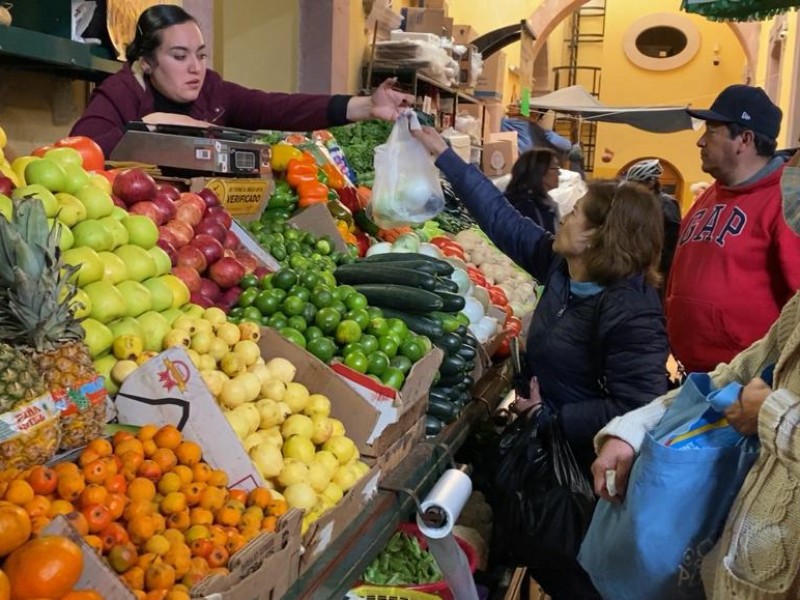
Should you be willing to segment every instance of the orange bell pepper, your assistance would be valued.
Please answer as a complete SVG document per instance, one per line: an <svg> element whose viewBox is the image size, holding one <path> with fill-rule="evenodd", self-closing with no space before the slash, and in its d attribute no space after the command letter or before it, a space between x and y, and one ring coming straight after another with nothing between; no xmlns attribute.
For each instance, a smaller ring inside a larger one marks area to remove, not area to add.
<svg viewBox="0 0 800 600"><path fill-rule="evenodd" d="M322 168L322 170L328 178L328 186L335 190L341 190L345 185L345 181L343 176L336 166L331 163L326 163Z"/></svg>
<svg viewBox="0 0 800 600"><path fill-rule="evenodd" d="M301 183L310 182L316 182L318 169L316 165L305 162L301 159L292 159L288 161L286 169L286 180L291 186L297 188Z"/></svg>
<svg viewBox="0 0 800 600"><path fill-rule="evenodd" d="M299 207L304 208L315 204L328 202L328 194L329 188L324 184L315 180L313 181L303 181L297 186L297 190L299 198L298 203Z"/></svg>

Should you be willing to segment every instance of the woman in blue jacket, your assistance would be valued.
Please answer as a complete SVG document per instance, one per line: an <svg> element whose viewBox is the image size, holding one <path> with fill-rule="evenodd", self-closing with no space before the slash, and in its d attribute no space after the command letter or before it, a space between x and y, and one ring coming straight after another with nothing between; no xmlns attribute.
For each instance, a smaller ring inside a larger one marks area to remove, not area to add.
<svg viewBox="0 0 800 600"><path fill-rule="evenodd" d="M564 217L555 237L518 212L477 168L463 162L434 130L426 128L414 134L436 158L436 164L452 184L453 189L494 245L546 286L535 311L527 337L526 361L530 376L537 378L541 397L561 426L581 467L589 474L594 455L592 441L595 434L614 417L645 404L667 391L666 366L668 346L662 307L655 287L661 282L658 270L663 233L661 206L653 193L633 183L591 182L586 196L577 202L572 212ZM534 571L533 576L555 600L578 600L598 597L586 575L576 562L558 571Z"/></svg>

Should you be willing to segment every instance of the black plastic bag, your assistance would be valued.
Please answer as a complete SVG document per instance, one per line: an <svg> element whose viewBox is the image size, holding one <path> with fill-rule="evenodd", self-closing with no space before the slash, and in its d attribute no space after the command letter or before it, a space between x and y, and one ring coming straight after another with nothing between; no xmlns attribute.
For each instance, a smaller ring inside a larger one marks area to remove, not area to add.
<svg viewBox="0 0 800 600"><path fill-rule="evenodd" d="M587 478L581 471L555 417L540 407L517 419L506 428L498 446L499 459L492 499L494 515L492 550L494 560L511 565L518 565L541 569L558 569L575 561L584 535L589 525L595 502L594 494Z"/></svg>

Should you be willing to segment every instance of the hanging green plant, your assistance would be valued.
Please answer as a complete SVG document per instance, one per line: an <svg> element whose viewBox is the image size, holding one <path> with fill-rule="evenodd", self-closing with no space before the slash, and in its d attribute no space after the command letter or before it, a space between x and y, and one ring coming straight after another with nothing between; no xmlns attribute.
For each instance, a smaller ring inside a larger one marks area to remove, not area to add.
<svg viewBox="0 0 800 600"><path fill-rule="evenodd" d="M768 19L791 9L795 9L800 6L800 0L682 0L682 8L685 12L698 14L712 20L753 21Z"/></svg>

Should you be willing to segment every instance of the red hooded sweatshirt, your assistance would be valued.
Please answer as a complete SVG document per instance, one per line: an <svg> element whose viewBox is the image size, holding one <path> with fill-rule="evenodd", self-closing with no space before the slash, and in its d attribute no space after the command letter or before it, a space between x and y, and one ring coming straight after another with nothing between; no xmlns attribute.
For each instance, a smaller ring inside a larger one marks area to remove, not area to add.
<svg viewBox="0 0 800 600"><path fill-rule="evenodd" d="M720 363L728 362L738 353L762 337L776 320L782 307L800 287L800 237L787 227L782 215L780 181L782 166L756 182L731 188L715 183L702 195L684 218L667 288L666 307L668 333L673 352L689 372L708 372Z"/></svg>

